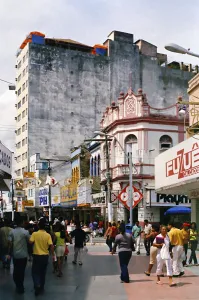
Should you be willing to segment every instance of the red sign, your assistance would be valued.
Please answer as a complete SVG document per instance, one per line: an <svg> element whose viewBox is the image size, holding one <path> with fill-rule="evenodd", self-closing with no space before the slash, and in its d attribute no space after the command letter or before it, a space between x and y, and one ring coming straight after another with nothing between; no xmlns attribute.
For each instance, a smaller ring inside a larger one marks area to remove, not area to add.
<svg viewBox="0 0 199 300"><path fill-rule="evenodd" d="M179 179L193 175L199 173L199 147L197 142L192 145L192 150L191 148L189 152L185 152L184 148L178 151L177 150L176 156L175 158L167 162L166 163L166 177L171 177L169 176L177 175Z"/></svg>
<svg viewBox="0 0 199 300"><path fill-rule="evenodd" d="M122 204L129 210L130 210L130 206L129 191L129 185L125 187L118 196L119 199ZM142 200L143 196L141 192L135 187L133 185L133 206L132 206L133 208L138 205L141 200Z"/></svg>

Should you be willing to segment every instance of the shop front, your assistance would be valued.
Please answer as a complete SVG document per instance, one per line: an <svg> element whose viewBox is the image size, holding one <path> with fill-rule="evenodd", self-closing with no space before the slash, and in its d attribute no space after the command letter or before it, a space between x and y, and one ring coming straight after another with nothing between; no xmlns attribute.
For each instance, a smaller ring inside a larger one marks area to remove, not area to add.
<svg viewBox="0 0 199 300"><path fill-rule="evenodd" d="M156 192L160 194L175 195L186 195L191 201L191 220L199 224L199 142L198 135L190 138L170 149L159 155L155 159L155 186ZM185 207L186 203L183 204Z"/></svg>

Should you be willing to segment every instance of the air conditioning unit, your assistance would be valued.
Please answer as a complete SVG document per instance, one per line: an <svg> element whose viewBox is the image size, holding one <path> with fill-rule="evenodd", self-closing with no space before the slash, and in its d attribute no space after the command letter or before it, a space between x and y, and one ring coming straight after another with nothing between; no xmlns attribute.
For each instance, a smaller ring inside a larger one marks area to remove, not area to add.
<svg viewBox="0 0 199 300"><path fill-rule="evenodd" d="M19 66L15 65L15 69L16 68Z"/></svg>
<svg viewBox="0 0 199 300"><path fill-rule="evenodd" d="M16 83L18 80L16 77L15 79Z"/></svg>
<svg viewBox="0 0 199 300"><path fill-rule="evenodd" d="M15 117L15 120L17 120L17 117Z"/></svg>

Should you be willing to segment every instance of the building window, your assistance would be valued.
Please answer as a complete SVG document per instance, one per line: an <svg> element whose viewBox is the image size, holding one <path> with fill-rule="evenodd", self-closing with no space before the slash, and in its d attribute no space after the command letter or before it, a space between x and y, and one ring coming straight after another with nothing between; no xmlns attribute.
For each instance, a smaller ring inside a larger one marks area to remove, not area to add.
<svg viewBox="0 0 199 300"><path fill-rule="evenodd" d="M23 125L22 128L22 132L26 131L25 130L25 125Z"/></svg>
<svg viewBox="0 0 199 300"><path fill-rule="evenodd" d="M24 68L23 73L23 78L25 75L26 70Z"/></svg>
<svg viewBox="0 0 199 300"><path fill-rule="evenodd" d="M97 168L98 170L98 176L102 175L100 174L101 172L101 168L100 163L101 165L100 157L100 153L98 156Z"/></svg>
<svg viewBox="0 0 199 300"><path fill-rule="evenodd" d="M21 61L20 61L17 66L18 69L20 69L21 65Z"/></svg>
<svg viewBox="0 0 199 300"><path fill-rule="evenodd" d="M26 74L28 71L28 66L26 66Z"/></svg>
<svg viewBox="0 0 199 300"><path fill-rule="evenodd" d="M27 59L29 55L29 51L27 51L26 53L26 57Z"/></svg>
<svg viewBox="0 0 199 300"><path fill-rule="evenodd" d="M25 82L22 86L22 91L24 91L26 86L25 87Z"/></svg>
<svg viewBox="0 0 199 300"><path fill-rule="evenodd" d="M18 164L20 161L21 163L21 155L19 155L16 160Z"/></svg>
<svg viewBox="0 0 199 300"><path fill-rule="evenodd" d="M26 95L26 103L28 100L28 95Z"/></svg>
<svg viewBox="0 0 199 300"><path fill-rule="evenodd" d="M25 129L27 130L27 122L25 125Z"/></svg>
<svg viewBox="0 0 199 300"><path fill-rule="evenodd" d="M24 110L22 113L22 118L26 117L25 116L26 111Z"/></svg>
<svg viewBox="0 0 199 300"><path fill-rule="evenodd" d="M19 128L17 132L17 135L20 135L21 133L21 128Z"/></svg>
<svg viewBox="0 0 199 300"><path fill-rule="evenodd" d="M18 123L21 119L21 114L19 114L17 118Z"/></svg>
<svg viewBox="0 0 199 300"><path fill-rule="evenodd" d="M21 93L21 88L19 88L18 93L17 91L18 97Z"/></svg>
<svg viewBox="0 0 199 300"><path fill-rule="evenodd" d="M28 109L26 107L26 116L28 113Z"/></svg>
<svg viewBox="0 0 199 300"><path fill-rule="evenodd" d="M22 146L26 145L25 144L25 139L23 139L22 142Z"/></svg>
<svg viewBox="0 0 199 300"><path fill-rule="evenodd" d="M19 149L21 146L21 142L19 142L16 144L16 148Z"/></svg>
<svg viewBox="0 0 199 300"><path fill-rule="evenodd" d="M27 157L27 152L26 152L22 154L22 160L25 160Z"/></svg>
<svg viewBox="0 0 199 300"><path fill-rule="evenodd" d="M22 174L23 176L25 171L26 173L26 168L24 166L22 169Z"/></svg>
<svg viewBox="0 0 199 300"><path fill-rule="evenodd" d="M25 140L25 141L27 145L27 136Z"/></svg>
<svg viewBox="0 0 199 300"><path fill-rule="evenodd" d="M18 108L18 110L21 106L21 101L19 101L17 106Z"/></svg>
<svg viewBox="0 0 199 300"><path fill-rule="evenodd" d="M167 150L173 146L172 138L171 137L167 135L163 135L160 139L159 142L160 152L163 152Z"/></svg>
<svg viewBox="0 0 199 300"><path fill-rule="evenodd" d="M129 160L128 156L131 155L132 155L132 160L134 161L136 160L137 162L138 158L137 156L138 144L137 138L136 136L131 134L132 135L128 135L125 139L125 151L126 155L125 156L125 163L128 164L129 164Z"/></svg>
<svg viewBox="0 0 199 300"><path fill-rule="evenodd" d="M91 157L90 162L90 175L92 178L93 174L93 157Z"/></svg>
<svg viewBox="0 0 199 300"><path fill-rule="evenodd" d="M28 191L28 195L29 197L33 197L33 189L29 189Z"/></svg>
<svg viewBox="0 0 199 300"><path fill-rule="evenodd" d="M26 80L26 87L28 87L28 80Z"/></svg>
<svg viewBox="0 0 199 300"><path fill-rule="evenodd" d="M18 77L17 81L19 82L21 79L21 73Z"/></svg>
<svg viewBox="0 0 199 300"><path fill-rule="evenodd" d="M16 172L17 176L21 176L21 169L18 169Z"/></svg>
<svg viewBox="0 0 199 300"><path fill-rule="evenodd" d="M25 62L26 58L26 56L24 56L23 59L23 64Z"/></svg>
<svg viewBox="0 0 199 300"><path fill-rule="evenodd" d="M25 102L25 97L23 97L22 102L22 106Z"/></svg>

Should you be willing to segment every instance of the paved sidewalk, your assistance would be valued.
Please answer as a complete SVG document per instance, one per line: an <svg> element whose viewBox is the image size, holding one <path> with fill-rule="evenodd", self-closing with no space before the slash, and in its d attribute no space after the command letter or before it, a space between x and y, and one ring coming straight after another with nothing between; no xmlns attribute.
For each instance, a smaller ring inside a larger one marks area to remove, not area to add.
<svg viewBox="0 0 199 300"><path fill-rule="evenodd" d="M141 300L145 299L150 300L177 300L190 299L194 300L198 299L199 289L199 267L189 267L185 269L185 276L179 279L174 279L178 286L171 289L168 285L168 278L162 278L164 284L161 286L156 285L155 266L151 276L147 277L144 273L148 265L149 257L145 256L143 249L143 254L138 256L134 253L129 266L131 281L129 284L121 284L119 278L120 272L117 254L113 256L108 253L107 246L95 246L89 246L89 252L84 258L84 263L82 267L77 265L72 265L72 247L70 247L70 254L67 262L64 266L64 278L59 278L52 274L52 263L49 264L45 290L45 294L38 297L40 299L44 299L53 300L57 299L84 300ZM0 299L4 300L14 300L18 299L29 300L35 299L31 275L31 264L29 263L26 273L25 286L26 292L23 296L15 294L15 288L12 279L11 271L0 269Z"/></svg>

